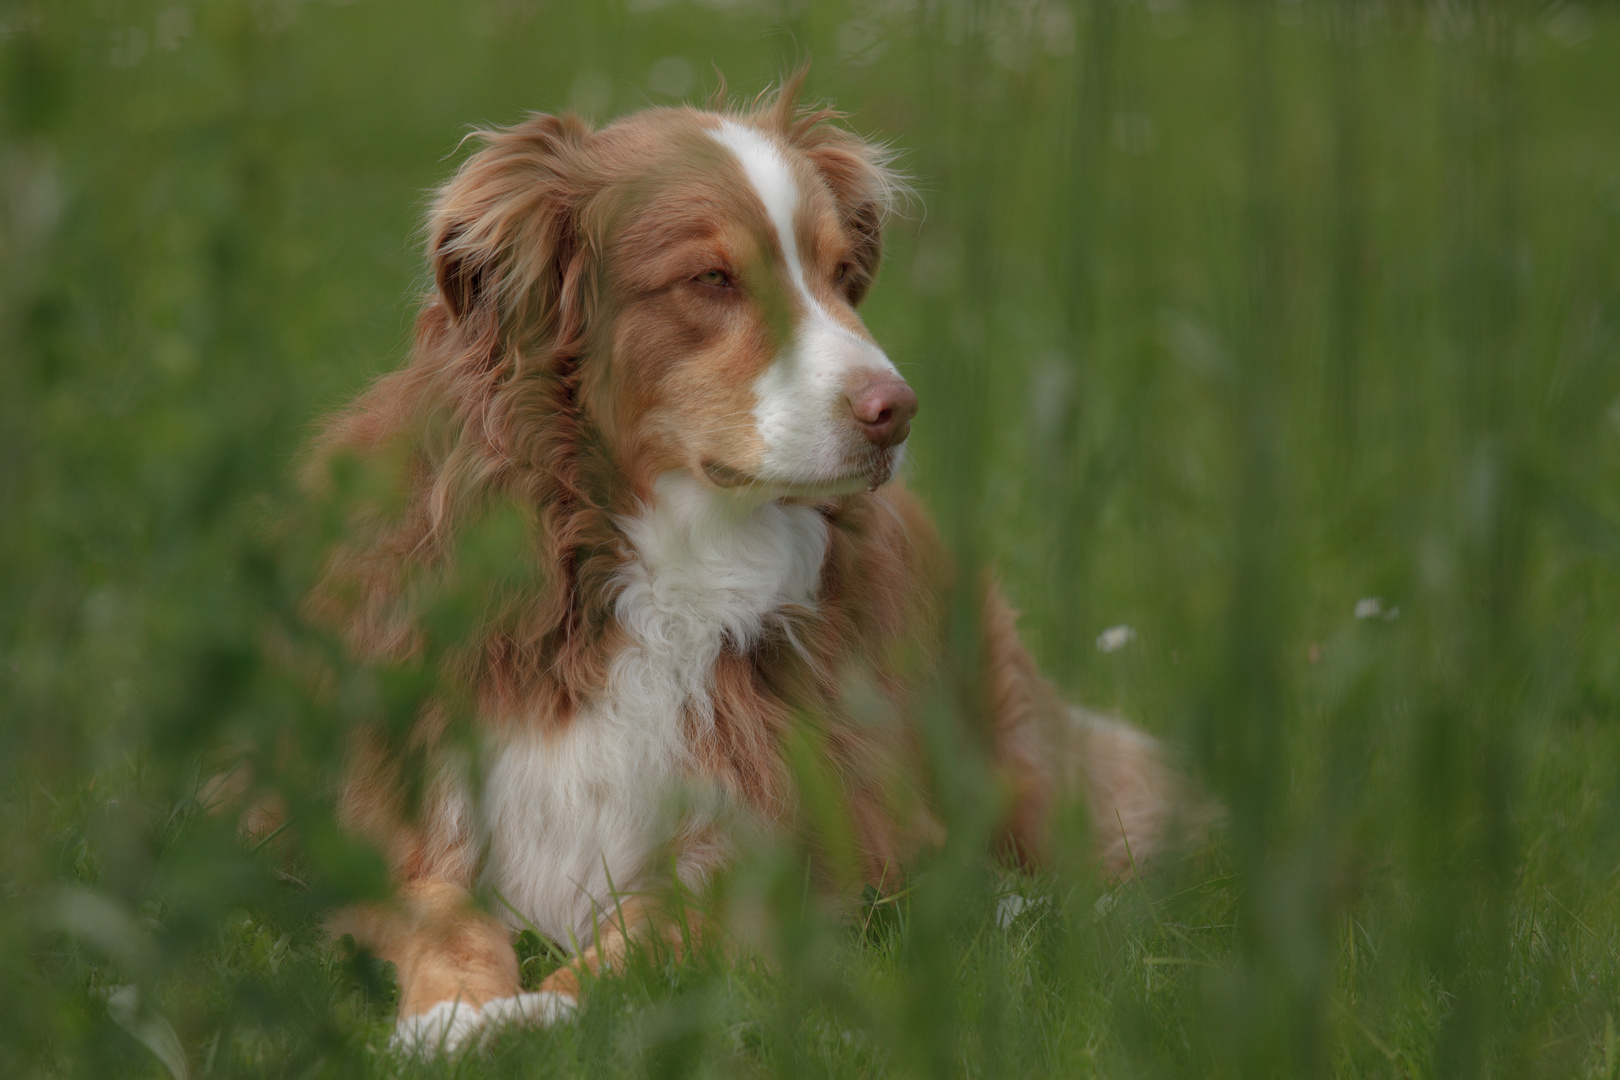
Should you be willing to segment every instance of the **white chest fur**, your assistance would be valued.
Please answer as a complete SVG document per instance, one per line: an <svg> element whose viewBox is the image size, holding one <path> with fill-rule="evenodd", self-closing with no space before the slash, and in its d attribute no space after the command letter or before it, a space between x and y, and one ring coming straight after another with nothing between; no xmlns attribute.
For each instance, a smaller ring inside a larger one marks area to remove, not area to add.
<svg viewBox="0 0 1620 1080"><path fill-rule="evenodd" d="M636 555L623 571L615 610L629 643L612 659L605 693L554 735L520 735L492 748L484 791L484 818L491 835L486 874L508 904L550 938L564 944L589 942L594 912L612 909L611 894L634 892L649 868L647 862L668 832L667 807L687 771L686 717L713 719L709 693L714 663L728 642L746 649L783 605L811 603L827 546L826 524L812 508L759 502L708 488L684 473L660 477L652 506L620 524Z"/></svg>

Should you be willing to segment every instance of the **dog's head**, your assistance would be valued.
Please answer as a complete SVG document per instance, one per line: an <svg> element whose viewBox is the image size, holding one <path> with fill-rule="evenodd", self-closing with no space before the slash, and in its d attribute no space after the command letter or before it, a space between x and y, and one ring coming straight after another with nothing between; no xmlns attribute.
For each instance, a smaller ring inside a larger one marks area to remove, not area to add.
<svg viewBox="0 0 1620 1080"><path fill-rule="evenodd" d="M594 132L576 117L535 116L512 128L482 134L483 145L440 192L430 220L430 244L439 301L462 344L457 363L486 369L493 383L514 387L529 375L566 379L583 428L643 492L661 473L683 469L718 488L745 490L765 497L834 495L875 487L893 475L917 407L915 395L856 314L881 259L881 228L897 185L881 149L832 124L832 114L796 111L786 93L773 105L743 115L683 109L648 109ZM500 396L512 409L527 407L510 390Z"/></svg>

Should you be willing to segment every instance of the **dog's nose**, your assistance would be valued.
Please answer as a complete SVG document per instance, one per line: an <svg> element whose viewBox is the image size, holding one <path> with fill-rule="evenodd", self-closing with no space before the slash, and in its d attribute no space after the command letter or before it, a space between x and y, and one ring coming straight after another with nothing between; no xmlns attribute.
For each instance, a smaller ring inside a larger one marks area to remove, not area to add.
<svg viewBox="0 0 1620 1080"><path fill-rule="evenodd" d="M909 435L909 422L916 415L918 404L915 393L903 379L893 373L875 373L856 384L848 393L853 416L867 439L880 448L892 447L904 441Z"/></svg>

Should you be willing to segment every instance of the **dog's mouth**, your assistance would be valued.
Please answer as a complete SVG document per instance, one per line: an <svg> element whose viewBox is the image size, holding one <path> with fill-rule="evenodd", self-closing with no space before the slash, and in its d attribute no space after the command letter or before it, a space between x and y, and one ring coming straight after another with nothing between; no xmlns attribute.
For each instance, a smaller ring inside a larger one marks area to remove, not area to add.
<svg viewBox="0 0 1620 1080"><path fill-rule="evenodd" d="M773 498L825 498L874 490L891 480L901 459L903 446L896 446L875 452L846 472L831 477L768 477L745 472L719 462L710 461L702 463L702 471L706 479L718 488L737 491L754 490Z"/></svg>

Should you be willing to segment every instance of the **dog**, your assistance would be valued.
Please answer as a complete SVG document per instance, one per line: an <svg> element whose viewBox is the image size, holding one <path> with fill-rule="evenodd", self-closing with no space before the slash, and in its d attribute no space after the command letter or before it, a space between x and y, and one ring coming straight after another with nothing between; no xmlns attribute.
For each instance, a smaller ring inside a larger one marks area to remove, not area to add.
<svg viewBox="0 0 1620 1080"><path fill-rule="evenodd" d="M533 577L500 592L467 648L435 660L462 687L479 736L476 785L458 770L445 709L424 709L402 748L362 725L354 736L340 807L344 823L384 852L398 892L395 903L340 912L330 926L398 966L398 1044L453 1051L503 1022L554 1023L576 1010L582 976L614 965L636 939L671 934L660 888L701 889L732 856L739 820L786 830L800 815L789 746L809 744L832 778L854 834L858 881L881 887L942 833L927 796L919 716L945 655L952 589L968 590L977 614L982 735L1009 801L999 841L1020 860L1039 863L1049 848L1052 811L1072 796L1089 806L1100 865L1118 875L1161 852L1185 798L1182 781L1146 734L1063 702L1035 668L995 582L958 581L926 512L896 479L919 399L857 314L880 266L884 225L902 188L884 149L849 132L836 112L797 105L797 79L742 109L649 108L595 130L578 117L543 115L475 135L478 147L433 199L426 245L434 281L419 310L410 357L327 423L309 460L317 478L341 459L386 463L402 479L400 508L356 516L332 552L309 608L363 662L392 662L423 655L421 584L453 576L457 535L494 503L517 507ZM573 956L534 992L521 991L512 926L529 924ZM419 799L404 795L407 755L430 773ZM472 902L479 889L503 901L499 918ZM672 811L679 791L703 793Z"/></svg>

